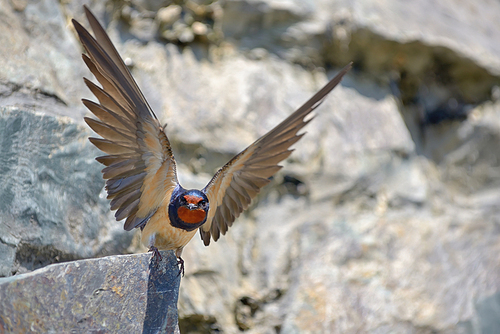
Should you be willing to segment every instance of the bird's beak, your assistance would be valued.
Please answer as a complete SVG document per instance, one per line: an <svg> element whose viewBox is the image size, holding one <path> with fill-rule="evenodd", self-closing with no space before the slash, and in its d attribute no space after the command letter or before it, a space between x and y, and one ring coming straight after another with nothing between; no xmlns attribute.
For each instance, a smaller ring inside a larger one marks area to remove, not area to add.
<svg viewBox="0 0 500 334"><path fill-rule="evenodd" d="M188 208L191 210L197 209L197 205L190 203L188 203Z"/></svg>

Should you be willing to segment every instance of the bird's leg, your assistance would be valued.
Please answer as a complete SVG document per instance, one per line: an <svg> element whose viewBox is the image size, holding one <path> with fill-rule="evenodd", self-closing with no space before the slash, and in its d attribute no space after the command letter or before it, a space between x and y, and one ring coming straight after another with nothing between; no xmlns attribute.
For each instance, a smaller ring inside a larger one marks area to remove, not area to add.
<svg viewBox="0 0 500 334"><path fill-rule="evenodd" d="M180 265L178 276L182 273L182 277L184 277L184 261L181 257L182 252L183 248L183 247L179 248L175 251L175 254L177 258L177 264Z"/></svg>
<svg viewBox="0 0 500 334"><path fill-rule="evenodd" d="M156 260L156 264L158 265L162 260L162 257L157 247L153 246L150 246L149 251L153 253L152 258L152 260Z"/></svg>
<svg viewBox="0 0 500 334"><path fill-rule="evenodd" d="M157 247L155 245L154 247L156 234L152 234L149 238L149 243L150 247L148 251L153 253L151 260L153 261L154 259L156 262L157 267L162 260L162 257Z"/></svg>

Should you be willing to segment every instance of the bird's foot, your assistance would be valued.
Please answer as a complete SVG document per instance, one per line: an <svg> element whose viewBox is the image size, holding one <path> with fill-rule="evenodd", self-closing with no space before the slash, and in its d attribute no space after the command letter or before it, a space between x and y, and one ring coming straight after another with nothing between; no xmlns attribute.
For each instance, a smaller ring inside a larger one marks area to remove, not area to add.
<svg viewBox="0 0 500 334"><path fill-rule="evenodd" d="M159 251L156 246L151 246L148 251L152 252L153 254L151 260L156 262L157 267L162 260L162 257Z"/></svg>
<svg viewBox="0 0 500 334"><path fill-rule="evenodd" d="M184 277L184 260L180 257L178 257L177 264L180 265L178 276L182 273L182 277Z"/></svg>

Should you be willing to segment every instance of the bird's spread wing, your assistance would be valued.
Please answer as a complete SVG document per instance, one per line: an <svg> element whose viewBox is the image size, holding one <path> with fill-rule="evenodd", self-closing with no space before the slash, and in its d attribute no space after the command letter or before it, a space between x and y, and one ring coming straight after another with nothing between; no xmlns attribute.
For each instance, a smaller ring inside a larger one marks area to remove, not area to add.
<svg viewBox="0 0 500 334"><path fill-rule="evenodd" d="M305 134L297 134L311 119L305 121L306 116L310 114L323 100L328 93L340 82L342 78L351 68L351 63L342 70L342 71L301 107L273 129L259 139L233 158L219 170L203 190L209 199L210 207L206 223L200 229L200 233L205 245L210 244L210 237L217 241L221 233L224 234L241 212L247 208L252 200L258 193L262 187L270 182L269 177L276 173L281 167L277 164L286 158L293 152L289 148Z"/></svg>
<svg viewBox="0 0 500 334"><path fill-rule="evenodd" d="M130 230L136 227L143 227L177 184L176 165L167 136L126 66L104 30L89 10L85 7L86 16L94 33L95 39L74 19L73 24L88 55L83 55L83 60L103 88L84 78L86 84L99 101L98 103L83 99L83 104L99 119L85 118L86 123L103 138L90 138L91 143L108 155L97 157L98 161L106 166L103 170L103 177L106 181L106 187L112 210L117 210L115 216L117 220L127 219L123 228Z"/></svg>

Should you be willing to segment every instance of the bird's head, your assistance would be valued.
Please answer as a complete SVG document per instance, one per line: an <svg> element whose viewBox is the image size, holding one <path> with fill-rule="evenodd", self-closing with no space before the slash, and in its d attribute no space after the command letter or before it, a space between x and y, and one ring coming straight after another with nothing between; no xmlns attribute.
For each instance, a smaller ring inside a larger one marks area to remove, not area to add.
<svg viewBox="0 0 500 334"><path fill-rule="evenodd" d="M177 194L174 194L173 198L169 206L169 216L172 226L190 231L199 227L206 221L209 208L209 202L207 196L202 192L198 190L188 190L186 191L181 191Z"/></svg>

